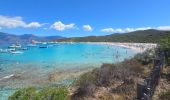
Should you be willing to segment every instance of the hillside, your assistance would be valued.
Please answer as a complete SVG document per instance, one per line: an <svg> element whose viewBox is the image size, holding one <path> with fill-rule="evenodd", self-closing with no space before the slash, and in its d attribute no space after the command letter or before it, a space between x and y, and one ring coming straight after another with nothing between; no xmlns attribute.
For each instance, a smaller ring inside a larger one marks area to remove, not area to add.
<svg viewBox="0 0 170 100"><path fill-rule="evenodd" d="M43 37L37 36L30 34L18 35L14 35L6 33L0 32L0 44L9 43L14 43L18 42L25 43L32 41L30 40L44 41L53 41L58 39L62 39L65 37L57 36L49 36Z"/></svg>
<svg viewBox="0 0 170 100"><path fill-rule="evenodd" d="M68 38L62 39L56 40L60 42L63 41L79 42L153 42L153 43L157 42L162 38L166 38L164 37L170 36L170 31L163 31L155 30L151 29L153 30L144 30L131 32L127 33L123 33L119 34L117 33L109 35L103 36L94 36L80 37Z"/></svg>

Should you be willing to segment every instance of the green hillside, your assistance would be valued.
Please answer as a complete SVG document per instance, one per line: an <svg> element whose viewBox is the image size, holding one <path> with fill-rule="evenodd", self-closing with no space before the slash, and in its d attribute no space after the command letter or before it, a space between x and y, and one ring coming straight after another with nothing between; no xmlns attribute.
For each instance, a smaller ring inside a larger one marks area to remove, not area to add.
<svg viewBox="0 0 170 100"><path fill-rule="evenodd" d="M59 42L65 41L68 42L143 42L141 43L149 42L154 43L159 41L159 40L168 36L170 36L170 31L166 31L152 30L144 30L140 31L136 31L127 33L117 34L119 33L103 36L92 36L82 37L68 38L56 40Z"/></svg>

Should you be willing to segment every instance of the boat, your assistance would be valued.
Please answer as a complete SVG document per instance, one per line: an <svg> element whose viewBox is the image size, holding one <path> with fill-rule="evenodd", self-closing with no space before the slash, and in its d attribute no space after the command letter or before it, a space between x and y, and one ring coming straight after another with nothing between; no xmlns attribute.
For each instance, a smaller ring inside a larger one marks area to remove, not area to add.
<svg viewBox="0 0 170 100"><path fill-rule="evenodd" d="M49 45L48 46L48 47L52 47L55 46L51 44Z"/></svg>
<svg viewBox="0 0 170 100"><path fill-rule="evenodd" d="M22 54L24 52L20 51L14 51L10 53L14 54Z"/></svg>
<svg viewBox="0 0 170 100"><path fill-rule="evenodd" d="M36 47L38 45L34 44L28 44L27 47Z"/></svg>
<svg viewBox="0 0 170 100"><path fill-rule="evenodd" d="M46 42L41 43L44 44L44 45L48 43Z"/></svg>
<svg viewBox="0 0 170 100"><path fill-rule="evenodd" d="M12 44L12 45L7 48L21 48L21 45L19 44Z"/></svg>
<svg viewBox="0 0 170 100"><path fill-rule="evenodd" d="M10 51L15 51L17 49L13 48L10 48L6 50Z"/></svg>
<svg viewBox="0 0 170 100"><path fill-rule="evenodd" d="M28 48L20 48L20 50L28 50Z"/></svg>
<svg viewBox="0 0 170 100"><path fill-rule="evenodd" d="M48 48L48 46L39 46L39 48Z"/></svg>
<svg viewBox="0 0 170 100"><path fill-rule="evenodd" d="M3 53L7 53L8 51L8 49L1 49L0 52Z"/></svg>

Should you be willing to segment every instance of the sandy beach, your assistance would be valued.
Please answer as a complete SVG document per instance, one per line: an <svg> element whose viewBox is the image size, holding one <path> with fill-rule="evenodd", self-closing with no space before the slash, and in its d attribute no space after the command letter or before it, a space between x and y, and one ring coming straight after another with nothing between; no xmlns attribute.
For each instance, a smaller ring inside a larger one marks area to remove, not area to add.
<svg viewBox="0 0 170 100"><path fill-rule="evenodd" d="M156 48L157 46L157 44L153 43L126 43L112 42L88 42L86 43L95 44L100 44L109 45L113 46L111 45L115 46L119 46L130 49L134 50L140 53L141 52L143 52L147 50Z"/></svg>

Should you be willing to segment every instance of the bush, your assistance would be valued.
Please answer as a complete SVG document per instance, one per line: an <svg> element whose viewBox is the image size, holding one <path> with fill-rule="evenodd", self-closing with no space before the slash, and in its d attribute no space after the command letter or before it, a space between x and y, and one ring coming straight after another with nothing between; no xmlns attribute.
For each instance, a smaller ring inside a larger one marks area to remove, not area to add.
<svg viewBox="0 0 170 100"><path fill-rule="evenodd" d="M37 90L36 88L32 87L28 88L21 89L17 91L11 96L10 95L9 100L67 100L68 98L68 91L66 87L51 87L45 88L41 90Z"/></svg>
<svg viewBox="0 0 170 100"><path fill-rule="evenodd" d="M111 64L103 64L99 71L98 71L96 79L98 87L99 86L105 86L103 87L109 86L112 82L111 83L112 77L112 75L115 73L113 72L116 67L117 66L115 66Z"/></svg>
<svg viewBox="0 0 170 100"><path fill-rule="evenodd" d="M167 37L163 39L162 38L158 44L158 46L157 51L160 52L164 52L165 56L165 61L168 66L169 64L168 58L170 57L170 36L168 37Z"/></svg>
<svg viewBox="0 0 170 100"><path fill-rule="evenodd" d="M17 90L13 95L9 97L9 100L38 100L38 96L36 92L36 89L32 87L28 87L30 88L26 88L19 90Z"/></svg>
<svg viewBox="0 0 170 100"><path fill-rule="evenodd" d="M124 69L125 71L126 69L126 73L127 75L126 76L130 74L134 76L141 75L144 71L144 66L136 59L133 58L131 59L126 60L119 64L119 66L123 67ZM128 71L130 72L127 72Z"/></svg>
<svg viewBox="0 0 170 100"><path fill-rule="evenodd" d="M154 51L150 50L149 50L145 51L145 52L140 54L140 53L135 56L134 59L135 59L141 63L141 64L146 65L150 63L152 63L153 59L154 57L155 59L155 55Z"/></svg>
<svg viewBox="0 0 170 100"><path fill-rule="evenodd" d="M77 85L78 87L74 94L73 92L72 99L73 100L83 100L83 98L88 97L93 97L94 91L95 93L96 88L101 87L107 87L111 86L115 84L119 84L123 82L123 84L122 84L116 88L113 89L112 92L126 94L130 93L130 96L132 96L132 91L135 91L135 80L132 80L135 78L144 73L144 66L141 64L146 64L151 62L152 58L151 60L152 57L148 56L144 56L144 58L142 54L136 58L129 59L115 65L116 64L104 64L99 68L92 71L84 74L80 76L80 77L75 83L76 87ZM150 59L148 60L142 60L146 58ZM146 55L148 54L147 52Z"/></svg>
<svg viewBox="0 0 170 100"><path fill-rule="evenodd" d="M133 91L135 91L135 83L133 79L128 79L124 80L123 84L121 84L121 85L117 87L112 89L112 92L115 93L129 93Z"/></svg>
<svg viewBox="0 0 170 100"><path fill-rule="evenodd" d="M85 81L85 82L80 84L80 85L76 91L72 96L72 100L81 100L85 97L92 97L94 92L95 92L96 87L95 84L91 83L92 82Z"/></svg>
<svg viewBox="0 0 170 100"><path fill-rule="evenodd" d="M168 92L164 92L159 95L160 100L170 100L170 90L166 91Z"/></svg>
<svg viewBox="0 0 170 100"><path fill-rule="evenodd" d="M80 78L73 83L74 85L78 86L77 90L75 91L71 98L73 100L83 100L84 97L91 97L95 91L96 87L96 75L98 71L98 69L94 69L93 71L89 72L86 73L80 76Z"/></svg>
<svg viewBox="0 0 170 100"><path fill-rule="evenodd" d="M96 74L98 73L98 69L94 69L93 71L85 73L84 74L80 76L81 77L72 84L78 86L87 81L93 84L96 84Z"/></svg>

